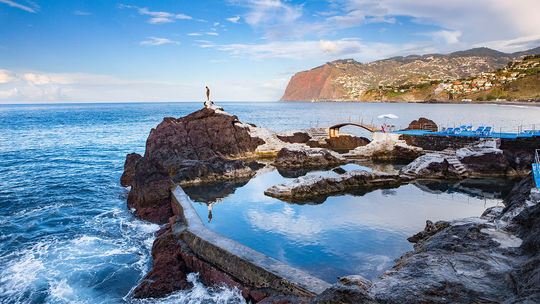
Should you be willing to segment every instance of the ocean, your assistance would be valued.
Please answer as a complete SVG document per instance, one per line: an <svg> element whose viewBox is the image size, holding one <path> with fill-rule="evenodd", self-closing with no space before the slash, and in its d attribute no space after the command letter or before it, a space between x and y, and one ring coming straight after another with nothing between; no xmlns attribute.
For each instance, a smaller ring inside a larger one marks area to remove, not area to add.
<svg viewBox="0 0 540 304"><path fill-rule="evenodd" d="M147 135L164 117L181 117L202 107L202 103L111 103L103 104L0 105L0 303L119 303L132 302L155 303L235 303L241 301L237 291L220 288L206 288L199 283L195 274L189 275L195 288L175 293L165 300L132 300L132 291L151 267L151 248L157 225L138 220L126 206L127 189L121 187L119 182L126 154L133 152L143 154ZM422 115L443 126L476 125L489 125L504 132L525 128L540 128L540 108L523 106L407 104L351 103L303 103L299 102L237 103L220 103L225 110L238 116L240 120L276 130L297 129L315 126L325 126L344 121L362 121L376 124L389 123L403 126ZM378 120L377 115L395 113L399 118L390 121ZM367 136L364 132L348 128L342 131Z"/></svg>

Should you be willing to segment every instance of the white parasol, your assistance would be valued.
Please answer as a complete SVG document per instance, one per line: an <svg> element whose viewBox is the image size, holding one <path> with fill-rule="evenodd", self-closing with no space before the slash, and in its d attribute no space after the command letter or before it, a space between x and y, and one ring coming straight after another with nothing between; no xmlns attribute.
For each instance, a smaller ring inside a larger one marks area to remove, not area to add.
<svg viewBox="0 0 540 304"><path fill-rule="evenodd" d="M376 118L381 119L395 119L400 118L396 115L394 114L382 114L384 115L380 115Z"/></svg>

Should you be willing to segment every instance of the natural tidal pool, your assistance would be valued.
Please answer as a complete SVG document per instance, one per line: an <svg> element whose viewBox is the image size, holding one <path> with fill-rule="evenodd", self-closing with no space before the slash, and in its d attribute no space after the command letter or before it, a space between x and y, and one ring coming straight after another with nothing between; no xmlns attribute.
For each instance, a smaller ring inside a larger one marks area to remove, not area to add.
<svg viewBox="0 0 540 304"><path fill-rule="evenodd" d="M192 198L194 207L207 226L217 232L269 256L304 270L313 275L331 283L336 282L338 276L360 274L369 279L375 279L392 266L395 259L414 247L406 239L422 230L426 220L448 220L481 215L486 208L501 204L502 198L513 186L513 181L498 179L475 179L460 181L438 181L430 180L418 181L391 189L383 189L366 192L361 190L351 194L338 195L305 202L293 203L284 202L264 195L264 190L276 184L291 181L290 172L282 175L279 170L268 170L247 181L206 186L188 187L184 190ZM338 174L331 171L307 173L330 175ZM344 166L348 170L359 167L353 164Z"/></svg>
<svg viewBox="0 0 540 304"><path fill-rule="evenodd" d="M180 117L202 108L202 102L190 103L0 105L0 244L0 303L195 303L214 303L237 302L238 294L233 291L203 287L192 274L195 285L191 290L178 291L163 299L134 300L131 293L152 267L151 248L158 225L138 220L126 206L127 189L121 187L119 181L126 155L132 152L144 154L148 133L166 117ZM268 171L249 181L222 184L190 191L195 201L204 202L230 196L213 205L213 219L208 225L217 231L268 255L305 269L330 281L335 281L335 276L363 269L376 269L367 277L374 277L396 257L412 246L405 239L423 228L426 219L467 216L482 214L485 194L487 205L499 203L504 184L491 181L459 184L434 182L407 186L396 189L376 191L359 196L347 195L328 198L320 205L294 205L264 196L263 191L269 186L287 180L276 171ZM326 126L347 120L348 116L370 120L381 114L394 113L400 117L392 122L402 126L421 116L430 118L442 125L453 123L490 124L499 127L538 123L540 107L522 107L487 105L449 105L370 103L349 103L256 102L252 103L218 103L229 112L238 115L240 120L275 130L299 129L314 126ZM195 203L203 219L208 220L207 204ZM368 165L375 170L393 170L389 165ZM298 172L281 172L287 177L297 176Z"/></svg>

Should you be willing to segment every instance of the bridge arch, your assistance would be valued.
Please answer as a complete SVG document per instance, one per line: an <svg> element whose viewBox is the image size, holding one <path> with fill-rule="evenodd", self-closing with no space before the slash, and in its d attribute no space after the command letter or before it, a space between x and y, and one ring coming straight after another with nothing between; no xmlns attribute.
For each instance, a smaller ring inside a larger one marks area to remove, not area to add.
<svg viewBox="0 0 540 304"><path fill-rule="evenodd" d="M337 124L333 126L329 127L329 137L334 137L339 136L339 129L345 126L356 126L364 129L371 132L381 131L381 129L377 127L370 125L359 123L340 123L342 124Z"/></svg>

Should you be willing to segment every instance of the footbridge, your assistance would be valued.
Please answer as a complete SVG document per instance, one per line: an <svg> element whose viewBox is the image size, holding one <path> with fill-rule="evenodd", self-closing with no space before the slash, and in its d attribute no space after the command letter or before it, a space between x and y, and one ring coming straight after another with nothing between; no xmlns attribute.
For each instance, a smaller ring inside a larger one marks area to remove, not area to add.
<svg viewBox="0 0 540 304"><path fill-rule="evenodd" d="M381 131L382 129L375 126L361 123L355 123L347 122L349 123L345 123L337 124L333 126L329 127L329 136L330 138L339 136L339 129L345 126L356 126L362 128L371 132Z"/></svg>

